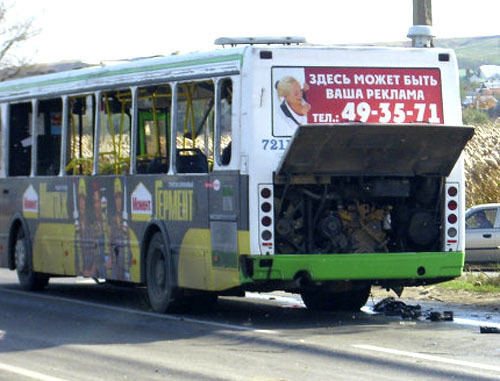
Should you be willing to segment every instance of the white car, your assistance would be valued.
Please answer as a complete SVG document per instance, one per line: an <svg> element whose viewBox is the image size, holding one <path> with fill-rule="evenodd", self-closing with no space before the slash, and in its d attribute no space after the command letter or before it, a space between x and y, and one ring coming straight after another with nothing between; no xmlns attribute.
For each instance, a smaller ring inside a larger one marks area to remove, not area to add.
<svg viewBox="0 0 500 381"><path fill-rule="evenodd" d="M474 206L467 210L466 215L466 255L465 264L494 263L500 263L500 204L494 204L485 204Z"/></svg>

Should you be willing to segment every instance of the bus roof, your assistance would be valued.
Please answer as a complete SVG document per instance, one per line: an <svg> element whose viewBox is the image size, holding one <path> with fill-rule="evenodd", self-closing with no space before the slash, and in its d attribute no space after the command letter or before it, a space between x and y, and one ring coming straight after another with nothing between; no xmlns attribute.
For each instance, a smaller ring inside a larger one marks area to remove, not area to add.
<svg viewBox="0 0 500 381"><path fill-rule="evenodd" d="M210 51L133 60L115 65L101 65L81 69L16 79L0 83L0 102L13 102L40 97L52 97L64 94L81 94L102 89L116 88L127 86L162 82L181 81L217 76L224 76L238 74L242 69L244 56L248 56L250 50L321 50L354 51L371 51L377 54L396 51L403 52L417 51L421 54L433 54L452 51L447 49L434 49L364 46L352 46L338 45L332 46L304 44L295 46L262 45L240 46Z"/></svg>
<svg viewBox="0 0 500 381"><path fill-rule="evenodd" d="M243 55L245 48L232 48L215 50L210 52L194 53L182 55L175 55L135 60L114 65L102 65L81 69L16 79L0 83L0 102L58 95L68 93L79 93L113 87L147 83L151 82L183 80L216 75L231 75L239 72L241 68Z"/></svg>

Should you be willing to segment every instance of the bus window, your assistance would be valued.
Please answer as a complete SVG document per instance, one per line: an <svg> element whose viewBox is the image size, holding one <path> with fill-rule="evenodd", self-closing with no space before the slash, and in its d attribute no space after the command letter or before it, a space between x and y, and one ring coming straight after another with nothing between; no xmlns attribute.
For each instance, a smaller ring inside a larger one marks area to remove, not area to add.
<svg viewBox="0 0 500 381"><path fill-rule="evenodd" d="M182 173L207 173L213 167L214 106L214 85L212 81L202 81L179 84L178 93L176 109L177 116L176 137L176 162L177 172Z"/></svg>
<svg viewBox="0 0 500 381"><path fill-rule="evenodd" d="M164 173L168 172L168 168L171 106L171 89L169 85L154 86L139 88L138 103L138 134L136 151L137 159L137 173Z"/></svg>
<svg viewBox="0 0 500 381"><path fill-rule="evenodd" d="M217 142L218 148L218 165L228 165L231 159L232 125L232 83L231 79L223 79L218 84L218 129L219 133Z"/></svg>
<svg viewBox="0 0 500 381"><path fill-rule="evenodd" d="M30 174L31 166L32 128L31 129L32 114L32 106L31 102L23 102L25 103L14 104L10 104L9 130L10 143L9 144L9 176L27 176Z"/></svg>
<svg viewBox="0 0 500 381"><path fill-rule="evenodd" d="M130 128L132 96L131 90L124 90L103 92L100 101L100 124L101 122L99 141L99 173L104 174L123 174L128 173L130 161Z"/></svg>
<svg viewBox="0 0 500 381"><path fill-rule="evenodd" d="M76 175L90 175L92 172L94 151L94 142L95 120L94 114L95 106L95 95L80 95L69 98L68 129L68 140L66 156L67 160L66 173Z"/></svg>
<svg viewBox="0 0 500 381"><path fill-rule="evenodd" d="M60 165L61 140L62 122L62 102L61 98L40 101L38 106L37 129L36 140L37 138L37 157L36 174L44 176L51 175L56 175L59 173Z"/></svg>

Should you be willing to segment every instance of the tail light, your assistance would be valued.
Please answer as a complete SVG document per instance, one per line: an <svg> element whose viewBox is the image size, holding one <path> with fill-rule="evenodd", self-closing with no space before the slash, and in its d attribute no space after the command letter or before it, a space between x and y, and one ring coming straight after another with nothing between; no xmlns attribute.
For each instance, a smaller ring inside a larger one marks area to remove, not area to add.
<svg viewBox="0 0 500 381"><path fill-rule="evenodd" d="M273 198L273 188L272 184L261 184L259 187L259 195L258 199L259 211L259 243L261 254L274 254L274 221Z"/></svg>
<svg viewBox="0 0 500 381"><path fill-rule="evenodd" d="M445 212L446 230L446 250L450 251L454 251L458 250L458 245L459 217L459 188L457 183L446 183L446 207Z"/></svg>

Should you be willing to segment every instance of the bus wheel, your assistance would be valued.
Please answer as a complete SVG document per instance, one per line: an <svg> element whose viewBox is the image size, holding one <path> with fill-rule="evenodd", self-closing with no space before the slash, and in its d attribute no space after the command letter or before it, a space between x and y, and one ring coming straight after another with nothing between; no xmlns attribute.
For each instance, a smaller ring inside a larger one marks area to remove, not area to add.
<svg viewBox="0 0 500 381"><path fill-rule="evenodd" d="M359 311L360 308L365 305L370 294L371 286L370 285L348 291L336 292L319 288L302 292L301 295L306 306L309 310L316 311Z"/></svg>
<svg viewBox="0 0 500 381"><path fill-rule="evenodd" d="M33 271L32 257L28 247L28 239L25 235L23 229L20 229L17 235L14 250L14 254L17 274L20 284L24 289L32 291L45 289L49 281L49 277L45 275L40 274Z"/></svg>
<svg viewBox="0 0 500 381"><path fill-rule="evenodd" d="M361 288L349 291L342 292L338 298L338 304L340 307L339 309L343 311L359 311L361 307L365 305L368 300L370 294L371 288L370 284Z"/></svg>
<svg viewBox="0 0 500 381"><path fill-rule="evenodd" d="M146 266L146 276L147 292L150 304L153 310L160 313L170 312L174 312L178 304L174 297L175 288L172 286L171 271L171 262L161 234L156 232L151 240L147 253Z"/></svg>

